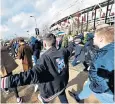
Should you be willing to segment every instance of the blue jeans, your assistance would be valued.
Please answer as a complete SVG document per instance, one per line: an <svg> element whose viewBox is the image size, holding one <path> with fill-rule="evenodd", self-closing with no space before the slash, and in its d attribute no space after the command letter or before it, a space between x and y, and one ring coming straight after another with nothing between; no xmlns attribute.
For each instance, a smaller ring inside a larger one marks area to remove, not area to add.
<svg viewBox="0 0 115 104"><path fill-rule="evenodd" d="M114 103L113 97L114 97L112 92L109 90L108 92L99 94L100 93L94 93L89 87L90 82L88 79L88 81L84 87L83 89L78 96L81 100L84 99L88 98L92 93L93 93L98 100L102 103Z"/></svg>
<svg viewBox="0 0 115 104"><path fill-rule="evenodd" d="M32 54L32 58L33 66L36 65L37 61L37 57L33 55Z"/></svg>

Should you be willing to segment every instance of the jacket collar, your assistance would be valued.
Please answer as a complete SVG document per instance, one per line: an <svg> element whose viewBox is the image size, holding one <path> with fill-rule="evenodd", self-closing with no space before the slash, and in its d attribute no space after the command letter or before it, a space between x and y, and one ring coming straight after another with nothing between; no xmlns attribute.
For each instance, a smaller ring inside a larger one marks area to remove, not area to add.
<svg viewBox="0 0 115 104"><path fill-rule="evenodd" d="M20 45L24 45L26 43L22 42L21 41Z"/></svg>
<svg viewBox="0 0 115 104"><path fill-rule="evenodd" d="M109 44L100 49L100 51L105 50L114 49L114 42L113 42Z"/></svg>
<svg viewBox="0 0 115 104"><path fill-rule="evenodd" d="M57 51L56 47L54 46L52 47L45 52L47 53L51 53L49 52Z"/></svg>
<svg viewBox="0 0 115 104"><path fill-rule="evenodd" d="M114 48L114 42L113 42L109 44L100 49L96 51L95 58L94 56L93 61L98 60L96 59L102 56L108 52L109 50L113 50Z"/></svg>

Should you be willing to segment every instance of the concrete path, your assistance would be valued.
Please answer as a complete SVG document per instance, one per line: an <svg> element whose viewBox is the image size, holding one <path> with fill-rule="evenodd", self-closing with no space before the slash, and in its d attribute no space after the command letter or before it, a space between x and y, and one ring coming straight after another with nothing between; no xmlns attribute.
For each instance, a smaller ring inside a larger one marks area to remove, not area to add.
<svg viewBox="0 0 115 104"><path fill-rule="evenodd" d="M86 74L88 73L83 71L84 66L81 64L77 65L76 67L72 67L70 63L70 67L69 74L70 76L68 85L66 90L67 98L70 104L71 103L77 103L70 95L69 97L68 90L72 90L74 92L80 92L82 89L86 80L87 80L88 75ZM34 85L29 85L25 86L22 86L18 87L19 95L23 98L23 102L26 103L40 103L38 99L37 98L38 93L39 95L39 91L35 93L34 90ZM2 91L1 92L1 103L16 103L16 99L13 90L11 93L7 94ZM99 101L94 97L96 96L92 95L87 99L86 99L83 101L81 102L88 103L99 103ZM16 60L16 61L19 65L19 67L15 69L13 73L15 74L16 73L20 73L22 70L23 72L22 68L21 61L17 59ZM60 103L59 99L57 98L55 99L50 103Z"/></svg>

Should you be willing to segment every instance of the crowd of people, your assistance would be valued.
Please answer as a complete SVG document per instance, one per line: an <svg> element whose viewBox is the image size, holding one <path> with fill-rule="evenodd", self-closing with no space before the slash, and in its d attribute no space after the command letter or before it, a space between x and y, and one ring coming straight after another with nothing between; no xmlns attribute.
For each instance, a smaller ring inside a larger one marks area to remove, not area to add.
<svg viewBox="0 0 115 104"><path fill-rule="evenodd" d="M39 58L42 45L42 42L37 40L35 37L31 37L29 41L30 42L25 42L23 38L19 37L21 38L11 40L9 44L8 45L6 44L2 44L1 49L1 67L0 76L3 77L9 76L12 75L13 70L17 68L18 66L18 65L15 61L14 59L18 58L18 59L22 60L22 64L23 68L22 72L29 71L27 70L32 69L32 68L36 63L37 65L37 61ZM19 96L18 92L17 87L13 88L14 89L10 88L11 89L5 88L4 91L7 95L11 90L12 92L12 89L15 93L17 100L18 103L22 102L22 98L20 97ZM36 92L38 88L38 87L36 85L35 90Z"/></svg>
<svg viewBox="0 0 115 104"><path fill-rule="evenodd" d="M113 26L105 25L101 26L101 25L96 28L95 32L86 32L78 34L73 37L69 40L67 34L59 36L56 37L55 34L49 33L43 36L42 40L36 38L32 36L27 44L22 37L17 40L19 41L11 41L9 45L7 46L2 46L1 49L1 87L4 91L8 91L10 89L8 88L13 88L15 93L16 93L17 102L19 103L23 102L22 98L18 95L17 87L26 85L35 84L35 88L39 89L40 93L38 97L39 100L43 103L49 103L49 102L57 97L59 97L61 103L68 103L68 102L65 91L68 83L69 77L69 61L70 57L74 56L74 58L71 64L74 66L79 65L77 64L82 63L85 67L84 71L88 71L88 80L80 94L74 93L72 91L68 91L69 95L73 97L77 102L79 102L83 99L84 99L88 98L92 92L101 103L113 103L114 101L114 46L114 28ZM18 66L13 58L16 57L22 60L23 70L21 73L12 75L12 71ZM8 50L10 46L13 54L11 57L8 53ZM44 52L41 56L40 54L42 49L46 49L45 54Z"/></svg>

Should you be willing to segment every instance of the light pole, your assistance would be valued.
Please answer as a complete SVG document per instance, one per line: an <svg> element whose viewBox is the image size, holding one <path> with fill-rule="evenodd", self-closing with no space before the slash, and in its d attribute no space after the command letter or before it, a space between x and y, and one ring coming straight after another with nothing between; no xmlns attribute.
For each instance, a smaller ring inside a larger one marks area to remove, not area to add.
<svg viewBox="0 0 115 104"><path fill-rule="evenodd" d="M29 16L32 17L35 19L36 29L37 27L37 21L35 17L36 16Z"/></svg>
<svg viewBox="0 0 115 104"><path fill-rule="evenodd" d="M17 38L17 34L14 34L16 38Z"/></svg>
<svg viewBox="0 0 115 104"><path fill-rule="evenodd" d="M29 31L27 31L29 37L30 39L30 36Z"/></svg>
<svg viewBox="0 0 115 104"><path fill-rule="evenodd" d="M37 21L35 17L36 16L29 16L32 17L35 19L36 28L35 29L36 38L38 34L39 36L39 29L37 27Z"/></svg>

